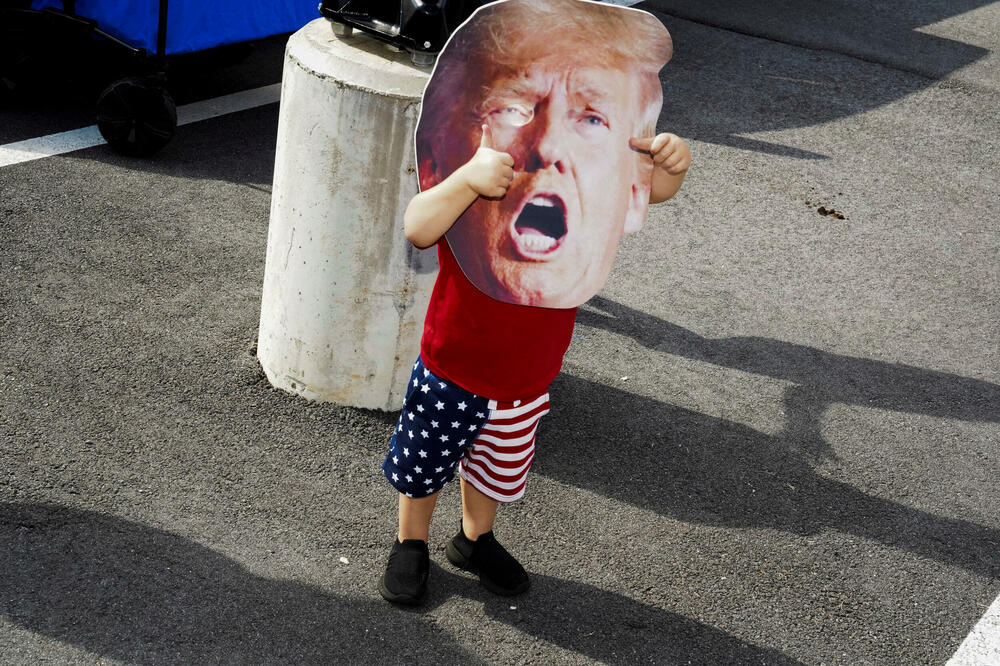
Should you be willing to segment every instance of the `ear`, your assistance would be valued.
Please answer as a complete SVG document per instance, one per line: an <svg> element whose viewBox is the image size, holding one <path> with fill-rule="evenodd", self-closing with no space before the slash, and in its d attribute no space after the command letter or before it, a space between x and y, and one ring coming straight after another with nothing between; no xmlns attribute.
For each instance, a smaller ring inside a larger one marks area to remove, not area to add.
<svg viewBox="0 0 1000 666"><path fill-rule="evenodd" d="M633 233L638 231L642 228L647 214L651 189L651 184L648 182L640 181L632 184L628 209L625 216L624 233Z"/></svg>

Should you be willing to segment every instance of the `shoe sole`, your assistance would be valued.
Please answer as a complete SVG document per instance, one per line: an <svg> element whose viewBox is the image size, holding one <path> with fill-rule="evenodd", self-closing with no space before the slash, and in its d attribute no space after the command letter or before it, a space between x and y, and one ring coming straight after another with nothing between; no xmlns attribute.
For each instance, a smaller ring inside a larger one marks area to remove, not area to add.
<svg viewBox="0 0 1000 666"><path fill-rule="evenodd" d="M416 596L403 594L395 594L389 591L386 587L383 579L379 579L378 584L378 589L381 595L385 600L395 604L410 606L417 606L421 605L426 595L426 589Z"/></svg>
<svg viewBox="0 0 1000 666"><path fill-rule="evenodd" d="M484 577L472 563L454 546L452 541L449 541L445 550L446 557L450 563L459 568L478 575L481 584L489 591L501 596L514 596L525 592L530 586L530 579L524 581L524 583L514 588L505 588L498 585L489 579Z"/></svg>

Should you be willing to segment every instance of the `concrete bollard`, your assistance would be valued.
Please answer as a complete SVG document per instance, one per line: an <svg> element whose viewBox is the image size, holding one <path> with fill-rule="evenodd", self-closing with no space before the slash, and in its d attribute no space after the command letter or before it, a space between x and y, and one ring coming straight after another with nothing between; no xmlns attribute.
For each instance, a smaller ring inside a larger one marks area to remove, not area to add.
<svg viewBox="0 0 1000 666"><path fill-rule="evenodd" d="M257 354L271 385L310 399L385 410L400 409L411 367L418 353L425 312L437 269L436 251L417 251L402 234L402 215L409 200L417 191L413 139L422 91L430 73L411 66L408 53L392 53L378 41L362 33L337 36L328 20L319 18L292 35L286 47Z"/></svg>

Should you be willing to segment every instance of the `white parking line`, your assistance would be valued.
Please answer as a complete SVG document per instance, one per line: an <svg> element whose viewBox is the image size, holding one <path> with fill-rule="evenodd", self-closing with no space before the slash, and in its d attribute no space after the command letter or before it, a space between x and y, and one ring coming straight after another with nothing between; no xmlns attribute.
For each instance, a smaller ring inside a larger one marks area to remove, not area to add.
<svg viewBox="0 0 1000 666"><path fill-rule="evenodd" d="M20 163L88 148L105 143L96 125L7 144L0 147L0 168ZM192 123L273 103L279 102L281 83L270 85L181 106L177 108L178 126Z"/></svg>
<svg viewBox="0 0 1000 666"><path fill-rule="evenodd" d="M227 114L241 111L277 102L280 98L281 83L277 83L263 87L231 94L208 100L188 104L178 108L178 125L184 125Z"/></svg>
<svg viewBox="0 0 1000 666"><path fill-rule="evenodd" d="M1000 595L994 601L966 639L962 643L953 657L947 662L946 666L995 666L1000 663Z"/></svg>

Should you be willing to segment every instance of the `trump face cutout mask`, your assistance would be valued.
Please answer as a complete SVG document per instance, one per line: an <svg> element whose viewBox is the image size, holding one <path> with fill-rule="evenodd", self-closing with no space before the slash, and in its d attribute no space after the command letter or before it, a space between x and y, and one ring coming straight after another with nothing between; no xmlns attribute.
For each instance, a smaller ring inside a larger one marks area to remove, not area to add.
<svg viewBox="0 0 1000 666"><path fill-rule="evenodd" d="M630 138L653 137L663 98L658 73L672 55L671 37L660 21L647 12L584 0L506 0L480 7L451 37L440 55L425 91L415 139L420 187L426 189L442 181L484 147L510 156L514 172L505 195L493 198L480 196L444 235L466 277L481 291L502 302L542 307L571 308L582 304L600 289L609 275L622 234L640 230L646 216L653 166L649 153L631 147Z"/></svg>

